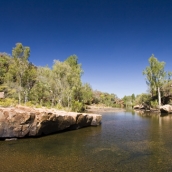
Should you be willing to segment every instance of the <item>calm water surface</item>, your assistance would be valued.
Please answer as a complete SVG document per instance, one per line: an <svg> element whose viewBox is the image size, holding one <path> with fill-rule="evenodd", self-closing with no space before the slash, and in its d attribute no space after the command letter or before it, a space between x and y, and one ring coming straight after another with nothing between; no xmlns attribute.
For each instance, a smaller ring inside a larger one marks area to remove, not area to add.
<svg viewBox="0 0 172 172"><path fill-rule="evenodd" d="M49 172L53 171L62 172L99 172L128 171L157 171L172 171L172 115L161 117L157 114L148 115L142 115L132 112L119 112L117 113L103 113L102 121L102 125L98 127L90 127L72 131L61 133L40 138L22 139L15 141L6 142L2 141L0 143L0 171L19 172L21 171L26 172L30 172L45 171Z"/></svg>

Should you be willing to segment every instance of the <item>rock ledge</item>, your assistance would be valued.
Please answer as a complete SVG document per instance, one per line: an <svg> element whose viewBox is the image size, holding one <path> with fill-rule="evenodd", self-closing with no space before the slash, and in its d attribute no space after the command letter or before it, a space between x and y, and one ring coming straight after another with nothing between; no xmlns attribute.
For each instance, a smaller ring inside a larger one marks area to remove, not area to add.
<svg viewBox="0 0 172 172"><path fill-rule="evenodd" d="M50 134L65 130L66 129L72 130L73 129L77 129L93 125L94 126L100 125L101 123L102 116L97 114L91 114L81 113L69 112L61 111L53 109L39 108L33 108L22 106L16 106L18 107L10 108L4 108L0 107L0 138L11 138L32 137L36 137Z"/></svg>

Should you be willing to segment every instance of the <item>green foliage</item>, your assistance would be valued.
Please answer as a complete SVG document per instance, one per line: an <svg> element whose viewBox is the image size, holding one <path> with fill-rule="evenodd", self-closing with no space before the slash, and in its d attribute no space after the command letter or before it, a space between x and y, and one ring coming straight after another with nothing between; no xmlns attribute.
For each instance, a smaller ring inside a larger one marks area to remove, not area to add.
<svg viewBox="0 0 172 172"><path fill-rule="evenodd" d="M12 50L12 58L4 53L0 54L0 91L5 92L5 97L9 98L18 99L18 104L24 104L28 106L32 106L33 105L37 106L56 107L62 109L63 107L72 108L75 110L80 111L83 107L85 103L91 103L92 91L88 85L82 85L81 76L83 72L80 64L78 64L78 57L75 55L70 56L63 62L55 60L52 68L47 67L37 67L29 62L30 48L24 46L20 43L17 43L15 47Z"/></svg>
<svg viewBox="0 0 172 172"><path fill-rule="evenodd" d="M60 109L58 110L63 110L65 108L59 103L58 103L55 108Z"/></svg>
<svg viewBox="0 0 172 172"><path fill-rule="evenodd" d="M133 107L135 102L135 95L133 94L130 96L124 96L124 98L122 99L124 103L124 107L129 108Z"/></svg>
<svg viewBox="0 0 172 172"><path fill-rule="evenodd" d="M158 108L158 101L156 100L152 101L151 100L150 104L152 108Z"/></svg>
<svg viewBox="0 0 172 172"><path fill-rule="evenodd" d="M0 99L0 106L5 107L9 107L17 105L17 100L8 98L4 98L6 99Z"/></svg>
<svg viewBox="0 0 172 172"><path fill-rule="evenodd" d="M90 105L92 103L93 97L93 91L91 87L88 83L84 84L83 83L81 90L82 98L82 102L85 104Z"/></svg>
<svg viewBox="0 0 172 172"><path fill-rule="evenodd" d="M75 55L71 55L73 56L69 56L65 61L67 63L72 67L75 68L77 65L78 67L78 57Z"/></svg>
<svg viewBox="0 0 172 172"><path fill-rule="evenodd" d="M12 56L11 61L8 72L6 76L6 82L10 87L11 83L15 83L15 87L16 91L18 94L18 100L19 104L21 103L22 99L22 92L24 92L24 98L23 98L25 101L26 102L28 95L28 91L27 87L29 84L27 83L29 79L28 76L27 78L29 72L31 71L29 68L29 63L28 59L30 55L30 48L28 47L24 47L21 43L17 43L16 45L17 46L13 48L12 52ZM14 89L14 86L13 87Z"/></svg>
<svg viewBox="0 0 172 172"><path fill-rule="evenodd" d="M5 76L8 71L8 70L10 63L10 59L9 55L8 55L4 53L0 53L0 84L3 84L4 82Z"/></svg>
<svg viewBox="0 0 172 172"><path fill-rule="evenodd" d="M80 112L84 111L84 108L82 103L78 101L73 101L72 104L72 111Z"/></svg>
<svg viewBox="0 0 172 172"><path fill-rule="evenodd" d="M164 71L165 62L159 62L157 58L152 55L149 59L149 65L143 72L143 73L146 77L146 82L149 87L152 97L155 96L159 97L158 98L159 106L161 105L161 100L162 88L165 82L166 84L167 80L167 74L169 79L171 76L171 72L168 72L168 73Z"/></svg>
<svg viewBox="0 0 172 172"><path fill-rule="evenodd" d="M27 102L22 104L22 105L30 107L35 107L35 104L33 102L29 101L27 101Z"/></svg>
<svg viewBox="0 0 172 172"><path fill-rule="evenodd" d="M106 106L114 107L119 102L119 98L114 94L111 94L102 92L95 90L97 91L93 91L93 94L92 103L97 104L104 104Z"/></svg>
<svg viewBox="0 0 172 172"><path fill-rule="evenodd" d="M138 105L145 104L149 105L151 100L151 96L152 95L143 93L141 94L136 96L135 100L134 105Z"/></svg>
<svg viewBox="0 0 172 172"><path fill-rule="evenodd" d="M162 95L167 97L168 96L172 95L172 80L167 81L169 82L164 83L163 87L162 85L163 94Z"/></svg>
<svg viewBox="0 0 172 172"><path fill-rule="evenodd" d="M114 108L121 108L121 104L115 104L111 106Z"/></svg>
<svg viewBox="0 0 172 172"><path fill-rule="evenodd" d="M135 96L133 95L131 96L124 96L122 100L123 100L124 104L124 105L126 108L131 107L133 106L134 102L133 102L135 98Z"/></svg>
<svg viewBox="0 0 172 172"><path fill-rule="evenodd" d="M81 81L81 77L83 73L81 66L78 62L78 57L75 55L69 56L66 60L62 62L58 60L54 60L53 66L51 68L47 66L43 67L38 67L29 62L30 52L30 48L21 44L22 43L17 43L15 47L12 50L12 57L4 53L0 53L0 91L4 91L6 99L0 101L6 106L12 104L16 104L17 99L19 104L36 107L40 107L45 106L50 108L54 107L54 108L71 110L80 112L84 110L86 105L89 105L93 103L102 104L106 106L113 106L117 105L118 99L115 94L104 93L99 91L93 91L91 87L88 83L83 84ZM13 103L13 99L15 102Z"/></svg>
<svg viewBox="0 0 172 172"><path fill-rule="evenodd" d="M153 92L157 90L157 88L162 86L164 81L165 81L166 75L167 74L164 70L165 62L159 62L157 58L152 55L149 59L149 66L147 67L146 68L143 72L144 75L146 75L146 81L151 90L151 91L153 95Z"/></svg>

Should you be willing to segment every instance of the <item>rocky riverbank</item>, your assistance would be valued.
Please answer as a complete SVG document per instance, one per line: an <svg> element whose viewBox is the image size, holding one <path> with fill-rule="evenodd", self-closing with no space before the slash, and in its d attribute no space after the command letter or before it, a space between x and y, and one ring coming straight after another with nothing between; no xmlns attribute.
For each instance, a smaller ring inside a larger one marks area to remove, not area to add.
<svg viewBox="0 0 172 172"><path fill-rule="evenodd" d="M8 108L4 108L0 107L0 138L13 138L32 137L36 137L50 134L65 130L79 129L80 128L90 126L96 126L101 124L101 115L96 114L80 113L70 112L60 111L55 109L37 108L33 108L21 106L17 106L17 107Z"/></svg>
<svg viewBox="0 0 172 172"><path fill-rule="evenodd" d="M162 113L166 113L171 114L172 112L172 106L168 104L164 105L163 105L159 107L158 107L155 109L152 108L147 106L142 105L138 105L134 106L134 110L139 111L144 111L142 112L146 111L155 112Z"/></svg>
<svg viewBox="0 0 172 172"><path fill-rule="evenodd" d="M89 105L91 106L87 106L86 112L98 113L109 112L116 112L125 111L125 109L121 108L117 108L107 107L99 106Z"/></svg>

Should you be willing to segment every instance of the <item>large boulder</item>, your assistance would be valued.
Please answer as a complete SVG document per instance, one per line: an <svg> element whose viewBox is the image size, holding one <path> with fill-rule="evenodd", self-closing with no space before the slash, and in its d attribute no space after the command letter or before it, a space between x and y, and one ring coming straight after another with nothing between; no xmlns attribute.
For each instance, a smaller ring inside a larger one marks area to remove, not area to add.
<svg viewBox="0 0 172 172"><path fill-rule="evenodd" d="M93 114L78 113L72 112L59 111L54 109L38 108L31 108L20 106L18 106L14 108L0 108L0 138L10 138L17 137L17 138L29 136L37 136L46 135L67 129L77 129L93 125L100 125L101 121L101 115Z"/></svg>
<svg viewBox="0 0 172 172"><path fill-rule="evenodd" d="M160 111L163 113L172 113L172 106L167 104L165 105L164 105L160 107Z"/></svg>

